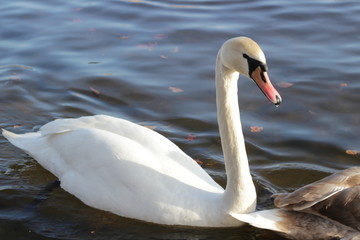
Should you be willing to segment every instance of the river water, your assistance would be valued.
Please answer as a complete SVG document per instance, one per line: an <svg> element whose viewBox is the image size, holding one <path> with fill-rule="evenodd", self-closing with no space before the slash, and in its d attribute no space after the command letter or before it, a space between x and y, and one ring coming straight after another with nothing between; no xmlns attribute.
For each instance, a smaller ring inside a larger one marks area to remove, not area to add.
<svg viewBox="0 0 360 240"><path fill-rule="evenodd" d="M282 96L284 102L277 108L270 104L252 82L243 78L239 83L239 98L243 128L253 178L258 190L258 209L273 208L269 195L278 191L290 191L344 168L360 165L360 113L359 109L360 93L360 5L357 1L335 0L316 0L294 1L272 0L239 1L193 0L175 1L155 0L81 1L3 0L0 7L0 127L20 133L35 130L52 119L98 114L106 114L127 119L153 128L173 141L198 162L218 182L224 187L226 179L216 119L214 77L215 56L220 46L228 38L243 35L252 37L261 45L267 57L270 77ZM88 207L62 189L57 189L38 203L34 203L40 191L56 177L38 165L35 160L10 144L0 136L0 239L107 239L279 239L276 235L247 226L236 228L212 229L161 226L128 219Z"/></svg>

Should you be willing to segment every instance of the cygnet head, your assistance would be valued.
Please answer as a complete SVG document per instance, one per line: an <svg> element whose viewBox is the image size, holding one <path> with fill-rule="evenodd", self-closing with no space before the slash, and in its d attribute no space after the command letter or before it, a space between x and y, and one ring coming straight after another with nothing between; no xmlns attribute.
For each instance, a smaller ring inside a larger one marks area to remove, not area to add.
<svg viewBox="0 0 360 240"><path fill-rule="evenodd" d="M269 100L276 105L279 105L281 102L281 96L273 86L269 78L267 73L268 67L267 67L265 55L257 43L253 40L247 37L237 37L227 40L223 45L219 53L219 57L223 66L231 71L235 71L253 80L262 91Z"/></svg>

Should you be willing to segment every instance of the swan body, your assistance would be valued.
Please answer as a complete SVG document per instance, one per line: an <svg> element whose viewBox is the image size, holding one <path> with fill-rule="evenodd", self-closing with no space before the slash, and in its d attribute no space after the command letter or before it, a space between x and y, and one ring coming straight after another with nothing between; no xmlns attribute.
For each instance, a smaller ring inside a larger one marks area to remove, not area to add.
<svg viewBox="0 0 360 240"><path fill-rule="evenodd" d="M219 204L223 190L197 163L183 152L173 143L154 131L122 119L101 115L73 119L61 119L53 121L43 126L39 132L17 135L5 131L3 134L15 145L23 149L30 154L43 166L60 179L61 187L73 194L88 205L123 216L166 224L186 224L189 220L193 225L200 221L199 216L207 216L207 225L215 225L212 221L214 213L205 208ZM152 221L155 213L160 215ZM175 211L179 214L171 214Z"/></svg>
<svg viewBox="0 0 360 240"><path fill-rule="evenodd" d="M329 239L360 240L360 167L355 167L343 170L327 177L298 189L291 193L274 194L274 203L279 209L266 210L245 214L232 214L233 217L257 227L279 232L290 238L302 240Z"/></svg>
<svg viewBox="0 0 360 240"><path fill-rule="evenodd" d="M216 227L237 226L243 224L229 213L248 213L254 211L256 203L256 192L251 178L240 121L237 92L237 81L240 74L253 79L269 100L276 105L281 103L281 97L272 85L268 76L265 56L257 43L246 37L239 37L228 40L224 43L218 53L216 67L216 85L218 120L227 176L226 190L221 187L194 161L169 140L154 131L122 119L102 115L83 117L76 119L59 119L46 124L36 133L15 134L3 129L3 135L14 145L24 150L60 180L62 188L74 195L87 205L123 216L161 224Z"/></svg>

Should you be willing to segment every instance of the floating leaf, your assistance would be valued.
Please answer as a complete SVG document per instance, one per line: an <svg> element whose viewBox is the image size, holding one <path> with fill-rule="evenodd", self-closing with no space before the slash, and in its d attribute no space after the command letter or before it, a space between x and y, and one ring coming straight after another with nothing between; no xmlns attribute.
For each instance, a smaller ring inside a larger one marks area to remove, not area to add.
<svg viewBox="0 0 360 240"><path fill-rule="evenodd" d="M194 159L194 160L197 164L201 166L202 164L203 166L203 162L202 161L198 159Z"/></svg>
<svg viewBox="0 0 360 240"><path fill-rule="evenodd" d="M342 87L347 87L349 85L346 83L340 83L339 86Z"/></svg>
<svg viewBox="0 0 360 240"><path fill-rule="evenodd" d="M94 96L99 97L101 93L99 93L101 92L96 89L90 86L89 87L90 91L92 92Z"/></svg>
<svg viewBox="0 0 360 240"><path fill-rule="evenodd" d="M294 85L293 83L285 82L280 82L276 84L278 85L277 86L281 87L282 88L288 88Z"/></svg>
<svg viewBox="0 0 360 240"><path fill-rule="evenodd" d="M345 154L352 155L356 155L360 153L360 151L356 150L353 150L349 149L345 151L347 153Z"/></svg>
<svg viewBox="0 0 360 240"><path fill-rule="evenodd" d="M128 39L130 37L128 36L120 36L119 38L122 40Z"/></svg>
<svg viewBox="0 0 360 240"><path fill-rule="evenodd" d="M175 93L183 92L183 89L175 87L169 87L170 90Z"/></svg>
<svg viewBox="0 0 360 240"><path fill-rule="evenodd" d="M206 163L206 166L214 166L218 164L216 161L210 161Z"/></svg>
<svg viewBox="0 0 360 240"><path fill-rule="evenodd" d="M186 138L187 141L192 141L196 139L196 136L195 136L191 134L189 134Z"/></svg>
<svg viewBox="0 0 360 240"><path fill-rule="evenodd" d="M250 126L251 133L252 132L259 132L263 131L264 128L259 126Z"/></svg>
<svg viewBox="0 0 360 240"><path fill-rule="evenodd" d="M16 124L12 126L14 127L12 128L18 128L22 126L21 124Z"/></svg>

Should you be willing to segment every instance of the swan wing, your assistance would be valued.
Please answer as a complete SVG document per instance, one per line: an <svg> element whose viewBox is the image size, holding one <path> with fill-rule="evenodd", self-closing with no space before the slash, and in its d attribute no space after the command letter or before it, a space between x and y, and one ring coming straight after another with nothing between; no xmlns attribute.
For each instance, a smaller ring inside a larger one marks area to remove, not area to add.
<svg viewBox="0 0 360 240"><path fill-rule="evenodd" d="M320 202L325 200L338 193L346 189L356 186L360 185L360 167L354 167L352 168L346 169L333 174L327 177L298 189L291 193L283 193L274 195L275 199L274 202L277 207L286 209L299 210L303 210L307 208L311 207Z"/></svg>
<svg viewBox="0 0 360 240"><path fill-rule="evenodd" d="M327 199L313 206L312 209L321 214L337 221L347 226L349 226L360 231L360 186L355 186L357 187L348 188L335 194Z"/></svg>

